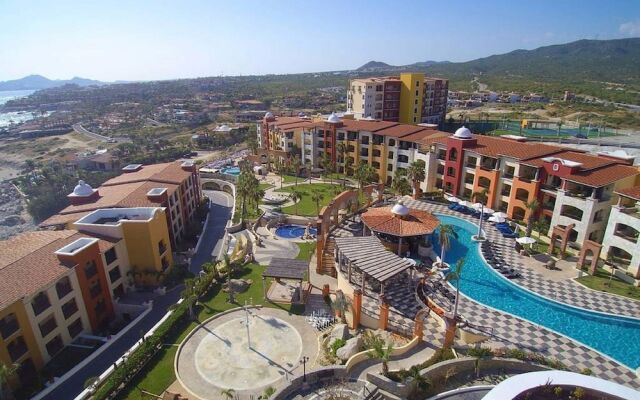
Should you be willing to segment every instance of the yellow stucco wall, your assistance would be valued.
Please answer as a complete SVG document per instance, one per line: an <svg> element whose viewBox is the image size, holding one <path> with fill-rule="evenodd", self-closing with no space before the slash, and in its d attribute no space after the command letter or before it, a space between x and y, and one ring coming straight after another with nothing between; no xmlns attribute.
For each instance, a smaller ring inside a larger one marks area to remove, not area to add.
<svg viewBox="0 0 640 400"><path fill-rule="evenodd" d="M159 253L159 243L162 239L166 248L164 255L171 268L173 262L172 257L172 253L165 213L164 209L157 209L152 219L148 221L122 221L122 227L125 241L127 245L129 262L132 269L139 271L149 270L162 271L161 255ZM136 282L145 285L152 285L157 283L155 277L149 275L143 274L136 277Z"/></svg>
<svg viewBox="0 0 640 400"><path fill-rule="evenodd" d="M5 340L0 335L0 362L6 365L12 365L13 363L7 349L7 345L20 336L22 336L27 346L28 352L17 361L21 362L27 358L31 358L35 367L39 370L43 365L43 358L38 347L33 330L26 312L24 304L20 301L18 301L0 311L0 320L13 312L15 315L20 328Z"/></svg>
<svg viewBox="0 0 640 400"><path fill-rule="evenodd" d="M400 98L399 121L401 123L413 124L421 122L421 115L423 100L424 73L400 73L401 89ZM414 109L418 111L414 114ZM414 115L417 120L414 121ZM420 86L416 86L418 82ZM418 94L416 97L416 90Z"/></svg>

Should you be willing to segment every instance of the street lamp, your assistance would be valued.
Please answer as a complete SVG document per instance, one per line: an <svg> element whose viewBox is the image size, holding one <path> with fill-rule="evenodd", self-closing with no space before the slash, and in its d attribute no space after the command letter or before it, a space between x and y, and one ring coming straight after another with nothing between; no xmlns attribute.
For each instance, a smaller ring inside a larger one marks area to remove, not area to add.
<svg viewBox="0 0 640 400"><path fill-rule="evenodd" d="M306 382L306 362L310 361L309 360L309 357L305 356L303 356L300 362L303 364L303 382Z"/></svg>

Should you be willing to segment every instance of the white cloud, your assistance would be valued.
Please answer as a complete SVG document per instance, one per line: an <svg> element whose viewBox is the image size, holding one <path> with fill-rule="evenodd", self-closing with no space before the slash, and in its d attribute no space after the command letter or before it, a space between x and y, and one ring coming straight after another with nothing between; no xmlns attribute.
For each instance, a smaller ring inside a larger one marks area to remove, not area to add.
<svg viewBox="0 0 640 400"><path fill-rule="evenodd" d="M637 21L632 21L624 23L619 26L619 31L623 34L633 37L640 36L640 20L635 20Z"/></svg>

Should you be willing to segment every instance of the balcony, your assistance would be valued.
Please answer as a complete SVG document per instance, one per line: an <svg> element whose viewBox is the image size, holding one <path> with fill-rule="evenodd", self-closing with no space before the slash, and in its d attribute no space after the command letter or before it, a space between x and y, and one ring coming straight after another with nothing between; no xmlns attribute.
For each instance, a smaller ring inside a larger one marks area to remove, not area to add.
<svg viewBox="0 0 640 400"><path fill-rule="evenodd" d="M545 210L553 211L555 207L555 202L549 202L551 201L542 203L542 209Z"/></svg>
<svg viewBox="0 0 640 400"><path fill-rule="evenodd" d="M18 337L18 338L7 346L7 349L11 358L14 363L20 361L18 360L27 353L28 349L22 337Z"/></svg>
<svg viewBox="0 0 640 400"><path fill-rule="evenodd" d="M0 334L5 340L11 336L19 330L19 325L17 320L14 314L10 314L10 315L6 317L2 320L0 320Z"/></svg>
<svg viewBox="0 0 640 400"><path fill-rule="evenodd" d="M44 322L39 325L39 330L40 328L41 335L43 338L45 337L55 329L57 328L57 324L54 317L51 317Z"/></svg>
<svg viewBox="0 0 640 400"><path fill-rule="evenodd" d="M64 278L64 280L57 283L56 284L56 291L59 299L63 299L66 295L72 291L72 287L68 278Z"/></svg>
<svg viewBox="0 0 640 400"><path fill-rule="evenodd" d="M46 310L51 306L49 300L44 293L40 293L32 302L32 307L33 311L36 316L39 315Z"/></svg>
<svg viewBox="0 0 640 400"><path fill-rule="evenodd" d="M635 229L629 226L624 224L618 223L615 228L614 233L615 236L622 238L632 243L636 243L639 236L639 232Z"/></svg>
<svg viewBox="0 0 640 400"><path fill-rule="evenodd" d="M562 209L560 215L566 217L573 219L577 221L582 221L583 211L575 207L567 205L566 205L562 207Z"/></svg>

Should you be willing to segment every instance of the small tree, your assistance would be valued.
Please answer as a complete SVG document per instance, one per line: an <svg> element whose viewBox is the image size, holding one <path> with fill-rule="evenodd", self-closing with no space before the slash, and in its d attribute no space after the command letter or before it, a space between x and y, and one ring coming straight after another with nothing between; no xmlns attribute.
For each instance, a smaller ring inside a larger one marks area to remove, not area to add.
<svg viewBox="0 0 640 400"><path fill-rule="evenodd" d="M372 166L365 162L361 161L354 173L354 176L358 183L360 191L364 185L371 182L375 181L376 174L375 170Z"/></svg>
<svg viewBox="0 0 640 400"><path fill-rule="evenodd" d="M369 358L376 359L380 359L382 366L382 375L386 377L388 376L388 364L393 348L393 346L391 342L387 344L385 342L381 337L377 336L371 342L371 349L367 354Z"/></svg>
<svg viewBox="0 0 640 400"><path fill-rule="evenodd" d="M8 399L12 397L12 393L8 386L9 380L17 373L19 366L18 364L7 365L3 363L0 363L0 399Z"/></svg>
<svg viewBox="0 0 640 400"><path fill-rule="evenodd" d="M315 188L311 190L311 199L315 202L316 206L316 213L319 214L319 212L320 202L324 199L324 195L322 191L316 188Z"/></svg>
<svg viewBox="0 0 640 400"><path fill-rule="evenodd" d="M220 393L224 398L229 399L233 399L235 395L235 390L231 388L223 390Z"/></svg>
<svg viewBox="0 0 640 400"><path fill-rule="evenodd" d="M349 309L351 304L350 304L349 300L341 291L337 291L335 300L331 302L331 306L333 310L339 314L341 321L341 323L346 324L346 313Z"/></svg>
<svg viewBox="0 0 640 400"><path fill-rule="evenodd" d="M298 176L301 165L302 164L300 159L298 155L295 155L291 163L292 167L293 167L293 171L295 178L295 185L297 188Z"/></svg>
<svg viewBox="0 0 640 400"><path fill-rule="evenodd" d="M441 248L441 267L444 263L445 251L449 249L451 245L452 238L458 238L457 232L454 229L452 225L448 224L441 224L439 227L438 241Z"/></svg>
<svg viewBox="0 0 640 400"><path fill-rule="evenodd" d="M415 199L419 198L421 194L420 183L424 181L426 177L426 164L424 160L416 160L410 164L410 165L407 169L407 175L408 179L412 182L413 186L414 196Z"/></svg>
<svg viewBox="0 0 640 400"><path fill-rule="evenodd" d="M409 194L411 191L411 186L405 177L407 172L403 169L397 168L395 172L394 171L394 176L392 181L391 188L394 193L399 196L403 196Z"/></svg>
<svg viewBox="0 0 640 400"><path fill-rule="evenodd" d="M190 278L184 280L185 288L180 295L188 305L190 318L193 319L195 318L195 314L193 310L193 306L197 299L197 290L196 292L197 283L196 279Z"/></svg>
<svg viewBox="0 0 640 400"><path fill-rule="evenodd" d="M538 200L534 198L534 199L529 202L524 203L525 208L529 211L529 214L527 219L526 232L526 237L530 237L533 229L534 215L538 209L539 208L539 204Z"/></svg>
<svg viewBox="0 0 640 400"><path fill-rule="evenodd" d="M448 281L455 282L456 292L456 296L454 305L453 316L454 321L457 319L457 315L459 300L459 290L460 282L462 271L464 264L464 258L460 258L456 263L455 268L448 273L446 279Z"/></svg>
<svg viewBox="0 0 640 400"><path fill-rule="evenodd" d="M298 190L295 189L291 191L290 198L295 204L295 214L298 215L298 204L299 202L302 198L302 192Z"/></svg>

